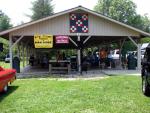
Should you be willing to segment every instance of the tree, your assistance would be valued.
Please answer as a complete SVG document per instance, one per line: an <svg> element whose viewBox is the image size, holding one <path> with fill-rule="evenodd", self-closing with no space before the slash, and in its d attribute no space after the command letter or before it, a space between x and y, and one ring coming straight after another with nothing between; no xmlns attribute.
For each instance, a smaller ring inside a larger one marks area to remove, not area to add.
<svg viewBox="0 0 150 113"><path fill-rule="evenodd" d="M147 38L143 38L141 41L141 43L150 43L150 37L145 37Z"/></svg>
<svg viewBox="0 0 150 113"><path fill-rule="evenodd" d="M10 20L8 16L6 15L1 11L0 12L0 31L6 30L7 29L11 27L13 26L10 24Z"/></svg>
<svg viewBox="0 0 150 113"><path fill-rule="evenodd" d="M150 22L149 18L145 15L146 16L142 17L143 24L143 28L145 31L150 33Z"/></svg>
<svg viewBox="0 0 150 113"><path fill-rule="evenodd" d="M136 11L136 5L130 0L98 0L98 1L97 5L93 8L97 11L118 21L119 21L132 26L145 31L148 32L150 32L150 21L147 16L142 16L137 14Z"/></svg>
<svg viewBox="0 0 150 113"><path fill-rule="evenodd" d="M6 30L10 28L11 27L13 26L10 24L10 20L9 17L0 10L0 31ZM5 55L8 54L9 49L9 45L7 40L3 39L0 37L0 42L3 43L3 52L0 52L0 60L4 59Z"/></svg>
<svg viewBox="0 0 150 113"><path fill-rule="evenodd" d="M103 14L103 15L110 16L110 14L109 14L112 1L113 0L98 0L98 2L96 6L94 7L94 11L95 10Z"/></svg>
<svg viewBox="0 0 150 113"><path fill-rule="evenodd" d="M0 42L3 43L3 52L0 52L0 61L4 60L4 59L7 53L8 55L9 51L9 45L7 40L2 38L0 38Z"/></svg>
<svg viewBox="0 0 150 113"><path fill-rule="evenodd" d="M99 0L97 5L95 6L95 10L102 13L103 14L112 18L116 20L120 21L124 23L126 23L131 20L136 13L136 5L130 0Z"/></svg>
<svg viewBox="0 0 150 113"><path fill-rule="evenodd" d="M33 5L32 10L33 13L31 17L32 20L35 20L43 18L53 14L53 6L51 4L52 0L37 0L33 2L32 5Z"/></svg>

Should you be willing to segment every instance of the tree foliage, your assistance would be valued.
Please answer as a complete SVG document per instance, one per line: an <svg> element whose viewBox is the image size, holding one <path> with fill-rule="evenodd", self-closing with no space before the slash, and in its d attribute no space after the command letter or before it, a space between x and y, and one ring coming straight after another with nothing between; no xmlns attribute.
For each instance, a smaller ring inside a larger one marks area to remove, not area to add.
<svg viewBox="0 0 150 113"><path fill-rule="evenodd" d="M9 49L8 41L2 38L0 38L0 43L3 43L3 52L0 52L0 62L2 59L3 61L6 55L7 53L8 55Z"/></svg>
<svg viewBox="0 0 150 113"><path fill-rule="evenodd" d="M141 41L141 43L150 43L150 37L145 37L147 38L143 38Z"/></svg>
<svg viewBox="0 0 150 113"><path fill-rule="evenodd" d="M116 20L132 26L138 28L147 32L150 32L150 21L146 15L144 16L142 16L136 13L136 7L135 3L134 3L130 0L98 0L98 1L97 5L94 7L94 11L95 10L101 13L106 16L108 16Z"/></svg>
<svg viewBox="0 0 150 113"><path fill-rule="evenodd" d="M53 14L53 6L51 4L52 0L37 0L33 2L32 5L33 5L32 9L31 9L33 13L31 17L32 20L35 20L43 18Z"/></svg>
<svg viewBox="0 0 150 113"><path fill-rule="evenodd" d="M8 16L1 11L0 12L0 31L6 30L7 29L13 26L10 24L10 20Z"/></svg>
<svg viewBox="0 0 150 113"><path fill-rule="evenodd" d="M10 28L11 27L13 26L10 24L10 18L0 10L0 31L6 30ZM8 41L0 37L0 43L3 43L3 52L0 52L0 60L4 59L5 55L8 54L9 48Z"/></svg>

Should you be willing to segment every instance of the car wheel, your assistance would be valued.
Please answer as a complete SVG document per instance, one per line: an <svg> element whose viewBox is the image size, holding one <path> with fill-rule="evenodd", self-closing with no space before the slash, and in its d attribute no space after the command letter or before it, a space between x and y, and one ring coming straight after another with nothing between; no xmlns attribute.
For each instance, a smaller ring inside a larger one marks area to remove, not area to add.
<svg viewBox="0 0 150 113"><path fill-rule="evenodd" d="M144 95L149 96L150 96L150 86L148 84L145 76L143 76L142 79L142 91Z"/></svg>
<svg viewBox="0 0 150 113"><path fill-rule="evenodd" d="M3 89L3 92L6 93L8 89L8 85L6 84Z"/></svg>

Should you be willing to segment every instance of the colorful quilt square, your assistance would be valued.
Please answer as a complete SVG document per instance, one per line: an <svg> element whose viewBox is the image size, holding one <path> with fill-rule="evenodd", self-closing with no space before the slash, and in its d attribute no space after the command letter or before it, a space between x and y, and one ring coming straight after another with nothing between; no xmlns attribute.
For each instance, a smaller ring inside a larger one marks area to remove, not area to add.
<svg viewBox="0 0 150 113"><path fill-rule="evenodd" d="M89 30L88 25L88 14L78 13L74 13L70 14L70 33L88 33Z"/></svg>

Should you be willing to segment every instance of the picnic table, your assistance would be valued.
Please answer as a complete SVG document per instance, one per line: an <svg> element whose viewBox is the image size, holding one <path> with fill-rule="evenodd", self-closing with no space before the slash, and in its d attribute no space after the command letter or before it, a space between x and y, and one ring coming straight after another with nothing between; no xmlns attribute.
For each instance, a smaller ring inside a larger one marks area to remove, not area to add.
<svg viewBox="0 0 150 113"><path fill-rule="evenodd" d="M49 63L49 73L51 74L55 72L56 73L62 73L67 72L69 74L71 70L71 68L70 61L66 60L50 60Z"/></svg>

